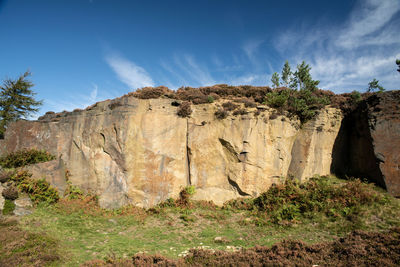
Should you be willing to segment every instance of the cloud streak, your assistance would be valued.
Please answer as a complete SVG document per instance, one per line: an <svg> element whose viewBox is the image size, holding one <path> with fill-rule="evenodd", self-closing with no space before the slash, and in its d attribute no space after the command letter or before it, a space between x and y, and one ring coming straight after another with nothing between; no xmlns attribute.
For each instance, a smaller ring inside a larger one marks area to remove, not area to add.
<svg viewBox="0 0 400 267"><path fill-rule="evenodd" d="M107 56L106 56L105 60L117 75L117 76L121 82L127 85L131 88L134 89L142 87L151 86L156 85L150 76L145 69L139 66L133 62L126 59L116 54L112 54Z"/></svg>
<svg viewBox="0 0 400 267"><path fill-rule="evenodd" d="M348 20L335 28L322 26L317 27L310 30L290 30L280 35L275 43L275 48L291 61L297 64L303 60L311 65L313 77L321 81L320 86L325 89L332 90L336 92L346 92L354 90L364 90L369 82L374 78L380 80L383 86L388 89L399 89L400 77L395 75L395 59L400 56L400 36L397 32L400 19L396 16L400 10L400 2L396 0L370 0L359 2L349 16ZM296 45L296 49L292 48Z"/></svg>
<svg viewBox="0 0 400 267"><path fill-rule="evenodd" d="M397 0L370 0L360 3L360 8L353 13L346 27L342 32L336 42L336 45L349 49L359 47L364 45L385 44L389 38L394 40L394 36L398 37L399 36L395 31L391 30L382 34L376 32L381 30L386 25L390 22L393 17L400 9L400 2ZM389 37L389 32L394 34ZM400 41L399 37L396 41Z"/></svg>

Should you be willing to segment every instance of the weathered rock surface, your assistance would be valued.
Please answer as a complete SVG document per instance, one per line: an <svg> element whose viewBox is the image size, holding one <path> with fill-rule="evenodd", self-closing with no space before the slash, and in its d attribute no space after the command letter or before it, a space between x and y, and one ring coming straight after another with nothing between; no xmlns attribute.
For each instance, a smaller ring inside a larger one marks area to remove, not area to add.
<svg viewBox="0 0 400 267"><path fill-rule="evenodd" d="M324 175L331 173L332 153L342 121L342 114L338 109L330 108L323 109L315 119L301 126L298 120L281 115L276 118L271 115L274 111L264 107L258 107L261 112L258 116L253 113L257 108L250 109L248 114L228 117L222 120L215 119L214 113L217 109L217 103L192 106L193 112L190 118L181 118L176 115L177 107L170 105L175 100L167 99L157 99L141 100L129 96L101 102L83 111L45 116L41 121L19 121L11 125L6 132L5 140L0 140L0 154L24 148L32 148L45 149L57 156L57 160L28 167L38 179L44 177L62 192L66 187L65 174L68 173L69 179L73 184L99 195L100 203L103 207L114 208L130 203L138 206L149 207L170 197L178 197L179 192L184 186L194 185L196 189L195 199L212 200L218 204L230 199L242 196L255 196L269 188L274 183L281 183L283 176L292 175L303 180L315 174ZM377 128L393 126L377 123ZM384 152L385 162L389 162L390 156Z"/></svg>
<svg viewBox="0 0 400 267"><path fill-rule="evenodd" d="M291 120L284 116L279 116L274 119L269 119L272 111L265 111L262 115L256 116L251 113L240 116L231 116L223 120L214 119L214 110L208 110L213 107L207 104L205 109L201 106L195 106L193 116L188 122L188 140L191 184L196 186L196 192L195 199L211 199L219 205L230 199L242 196L256 196L265 191L274 183L280 183L289 173L300 179L304 179L316 174L325 175L330 173L331 155L333 144L340 127L341 114L338 110L329 108L322 111L316 119L300 127L300 122L296 120Z"/></svg>
<svg viewBox="0 0 400 267"><path fill-rule="evenodd" d="M28 195L23 195L14 201L15 205L15 208L13 212L15 216L23 216L32 213L32 210L33 204L31 200Z"/></svg>
<svg viewBox="0 0 400 267"><path fill-rule="evenodd" d="M4 207L5 199L2 195L2 193L4 189L3 185L0 183L0 214L1 212L2 211Z"/></svg>
<svg viewBox="0 0 400 267"><path fill-rule="evenodd" d="M389 193L395 196L400 196L400 91L392 91L373 95L361 103L358 108L344 119L339 134L334 147L334 160L332 166L332 171L339 174L366 178L386 188Z"/></svg>

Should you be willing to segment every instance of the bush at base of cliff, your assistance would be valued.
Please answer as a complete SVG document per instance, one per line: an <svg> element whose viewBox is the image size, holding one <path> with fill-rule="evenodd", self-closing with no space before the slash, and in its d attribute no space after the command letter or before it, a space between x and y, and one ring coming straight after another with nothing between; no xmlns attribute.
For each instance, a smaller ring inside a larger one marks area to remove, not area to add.
<svg viewBox="0 0 400 267"><path fill-rule="evenodd" d="M12 180L16 185L21 192L27 193L32 201L36 204L41 203L39 202L44 202L49 204L57 202L59 200L59 196L57 190L51 186L48 182L43 179L36 180L31 178L31 174L25 171L18 171L13 175Z"/></svg>
<svg viewBox="0 0 400 267"><path fill-rule="evenodd" d="M10 153L4 156L0 157L0 166L4 168L16 168L32 164L49 161L55 159L55 156L51 155L50 153L43 150L29 149L24 149L22 150Z"/></svg>
<svg viewBox="0 0 400 267"><path fill-rule="evenodd" d="M288 179L283 185L275 185L255 199L239 200L233 200L228 202L223 205L227 208L254 210L267 217L271 222L279 224L290 224L305 218L311 219L319 214L322 214L333 219L341 217L356 222L363 207L366 207L376 203L384 204L387 200L384 196L373 189L371 185L364 183L357 179L339 183L335 179L327 177L315 177L306 182L301 184L297 181Z"/></svg>

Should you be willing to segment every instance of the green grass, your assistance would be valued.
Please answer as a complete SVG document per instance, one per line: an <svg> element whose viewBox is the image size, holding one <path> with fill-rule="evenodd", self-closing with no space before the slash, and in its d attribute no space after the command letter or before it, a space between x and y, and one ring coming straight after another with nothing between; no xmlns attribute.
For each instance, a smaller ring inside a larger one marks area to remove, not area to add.
<svg viewBox="0 0 400 267"><path fill-rule="evenodd" d="M317 212L309 218L300 217L289 225L282 225L274 223L258 211L229 208L207 207L195 205L191 208L169 207L157 208L145 213L137 209L137 212L125 213L121 210L110 212L102 211L90 213L74 208L69 208L69 201L53 205L39 205L32 214L22 219L21 227L28 232L45 233L59 241L65 266L76 266L90 259L104 259L114 254L117 258L129 257L138 252L144 252L150 254L161 254L168 257L176 258L183 252L190 248L204 246L214 249L225 249L229 246L252 247L256 245L269 246L284 239L296 239L311 243L328 241L346 234L355 229L377 231L400 225L400 207L399 200L393 198L377 189L371 188L378 194L387 200L364 206L358 211L356 218L348 218L344 216L329 216L322 212ZM213 240L218 236L223 237L224 242L217 243Z"/></svg>
<svg viewBox="0 0 400 267"><path fill-rule="evenodd" d="M111 211L103 210L96 206L94 201L82 199L63 199L57 204L39 204L32 214L21 218L19 226L22 230L37 236L47 236L55 240L61 258L56 264L64 266L77 266L91 259L106 259L112 255L118 258L130 257L139 252L144 252L150 254L158 254L177 259L181 253L195 247L205 246L212 249L226 250L228 246L252 247L257 245L269 246L284 239L295 239L310 243L317 243L332 240L337 237L343 236L353 230L360 229L371 231L380 231L396 226L400 226L400 201L389 196L380 189L369 186L364 190L372 190L373 194L379 196L378 201L358 206L357 213L350 216L334 216L330 213L326 213L326 209L315 210L311 217L307 209L307 216L298 215L289 223L283 224L274 220L273 212L266 211L265 207L261 209L247 208L236 208L232 205L221 208L194 203L185 207L174 206L171 200L168 205L158 207L145 211L139 208L129 207ZM277 196L271 193L269 195L270 200L263 198L263 204L271 202L275 208L280 209L282 195ZM295 189L299 208L310 199L302 197ZM333 179L330 185L338 185L352 183ZM222 237L223 242L214 242L215 237ZM246 200L246 204L255 202L252 200ZM293 188L289 187L289 191L293 193Z"/></svg>
<svg viewBox="0 0 400 267"><path fill-rule="evenodd" d="M8 215L12 214L15 208L15 205L13 201L8 199L5 199L4 206L2 212L3 215Z"/></svg>

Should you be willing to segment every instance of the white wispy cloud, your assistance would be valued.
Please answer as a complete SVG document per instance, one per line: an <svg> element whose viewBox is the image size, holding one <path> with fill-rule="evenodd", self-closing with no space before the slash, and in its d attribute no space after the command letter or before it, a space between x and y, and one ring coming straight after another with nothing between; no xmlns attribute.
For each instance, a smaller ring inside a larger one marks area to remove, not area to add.
<svg viewBox="0 0 400 267"><path fill-rule="evenodd" d="M127 85L133 89L149 86L154 86L155 83L145 69L139 66L133 62L126 59L115 53L106 56L106 61L113 70L117 75L120 81Z"/></svg>
<svg viewBox="0 0 400 267"><path fill-rule="evenodd" d="M286 31L279 36L274 44L277 50L294 64L299 64L303 59L312 66L311 72L314 78L320 80L320 87L338 92L350 91L355 89L363 90L373 78L377 78L386 89L399 89L400 77L395 71L395 59L400 57L400 36L397 32L400 19L398 15L400 8L400 0L369 0L367 1L359 1L355 8L344 23L333 28L320 25L310 30L306 28Z"/></svg>
<svg viewBox="0 0 400 267"><path fill-rule="evenodd" d="M399 28L397 23L396 31L389 31L394 35L390 36L388 31L384 35L375 33L387 25L393 17L400 9L400 1L396 0L367 0L369 1L359 2L359 6L357 10L353 12L351 17L345 28L344 28L336 42L337 45L346 48L355 48L361 46L375 43L379 40L378 44L384 44L387 42L387 38L400 40L398 32Z"/></svg>
<svg viewBox="0 0 400 267"><path fill-rule="evenodd" d="M247 41L243 44L242 48L246 55L250 60L254 60L257 52L264 40L258 39L252 39Z"/></svg>
<svg viewBox="0 0 400 267"><path fill-rule="evenodd" d="M222 83L228 83L232 85L250 85L250 84L254 85L258 85L265 84L265 81L267 76L262 74L245 74L241 76L232 76L228 79L227 80L229 81L221 82Z"/></svg>
<svg viewBox="0 0 400 267"><path fill-rule="evenodd" d="M187 54L181 55L174 55L172 60L167 60L169 61L162 60L160 64L163 69L172 74L174 79L178 81L172 82L169 80L164 81L165 84L174 84L179 83L186 86L203 86L212 85L216 83L209 70L207 66L198 62L193 55Z"/></svg>

